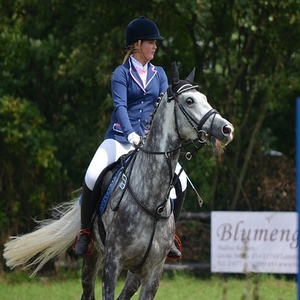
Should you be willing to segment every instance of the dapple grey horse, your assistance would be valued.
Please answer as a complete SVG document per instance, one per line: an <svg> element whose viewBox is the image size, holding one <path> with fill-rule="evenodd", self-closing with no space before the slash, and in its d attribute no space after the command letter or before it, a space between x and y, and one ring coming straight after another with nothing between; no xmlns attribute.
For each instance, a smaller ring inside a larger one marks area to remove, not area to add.
<svg viewBox="0 0 300 300"><path fill-rule="evenodd" d="M149 131L143 144L139 147L127 158L118 174L111 192L107 207L102 215L96 214L93 223L93 232L95 244L95 248L91 255L84 258L82 273L83 300L95 299L94 291L95 283L101 263L103 263L102 280L102 299L113 300L115 296L115 288L117 280L122 270L128 270L125 285L118 299L130 299L140 287L139 299L146 300L154 298L158 288L165 260L174 238L175 225L170 198L170 191L173 187L173 179L181 148L188 141L210 145L219 153L233 138L234 127L214 109L209 104L205 95L198 91L198 87L193 85L194 71L184 80L180 80L176 63L172 63L171 82L167 92L162 95L154 109ZM33 275L49 260L61 254L72 245L75 236L80 229L80 208L77 202L72 202L59 220L43 222L34 232L21 236L13 237L5 246L4 255L7 265L12 268L19 265L27 267L37 266Z"/></svg>

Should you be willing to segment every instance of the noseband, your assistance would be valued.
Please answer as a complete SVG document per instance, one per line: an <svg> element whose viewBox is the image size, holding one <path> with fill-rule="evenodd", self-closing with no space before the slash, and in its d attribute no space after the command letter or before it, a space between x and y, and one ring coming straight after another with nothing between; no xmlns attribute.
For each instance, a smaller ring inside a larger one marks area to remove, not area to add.
<svg viewBox="0 0 300 300"><path fill-rule="evenodd" d="M190 84L186 84L182 86L175 93L172 91L172 87L170 85L167 91L168 98L168 102L169 102L174 99L175 103L175 116L176 130L179 137L181 138L180 135L178 127L177 117L176 110L176 106L178 106L181 111L184 115L192 127L197 133L198 137L198 141L201 143L206 143L209 141L210 137L212 134L212 128L213 122L215 117L218 112L216 109L212 109L207 112L201 119L198 124L196 120L186 111L182 104L179 104L177 97L183 93L192 89L199 90L199 86L197 85L194 86ZM212 120L209 132L206 132L203 128L204 125L209 118L209 117L213 115L213 120Z"/></svg>

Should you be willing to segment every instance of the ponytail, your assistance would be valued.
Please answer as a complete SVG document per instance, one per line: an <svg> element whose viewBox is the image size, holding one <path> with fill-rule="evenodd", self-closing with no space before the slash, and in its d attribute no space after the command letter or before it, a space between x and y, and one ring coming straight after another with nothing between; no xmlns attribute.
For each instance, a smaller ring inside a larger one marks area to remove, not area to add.
<svg viewBox="0 0 300 300"><path fill-rule="evenodd" d="M138 43L137 48L135 48L135 44L133 44L129 46L125 49L126 53L123 59L123 63L121 64L123 64L129 59L130 55L137 51L139 51L140 47L142 43L141 39L136 42Z"/></svg>

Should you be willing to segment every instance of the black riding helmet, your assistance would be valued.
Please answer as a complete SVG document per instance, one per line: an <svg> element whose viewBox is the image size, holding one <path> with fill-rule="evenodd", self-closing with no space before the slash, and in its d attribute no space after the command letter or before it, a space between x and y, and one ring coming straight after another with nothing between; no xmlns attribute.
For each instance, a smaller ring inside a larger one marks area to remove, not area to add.
<svg viewBox="0 0 300 300"><path fill-rule="evenodd" d="M156 24L152 21L144 16L138 17L140 18L135 19L128 24L126 31L126 47L130 46L131 45L139 40L163 40L164 38L160 35L159 30Z"/></svg>

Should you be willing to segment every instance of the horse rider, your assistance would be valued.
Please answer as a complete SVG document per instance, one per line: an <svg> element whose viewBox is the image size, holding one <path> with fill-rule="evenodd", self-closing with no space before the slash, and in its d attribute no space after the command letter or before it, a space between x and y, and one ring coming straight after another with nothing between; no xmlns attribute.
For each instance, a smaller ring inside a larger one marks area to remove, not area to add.
<svg viewBox="0 0 300 300"><path fill-rule="evenodd" d="M111 86L112 96L114 107L111 118L111 122L109 126L104 139L95 153L86 172L82 188L81 203L81 229L77 236L75 248L75 253L82 257L88 254L90 243L93 239L91 231L91 220L96 204L91 202L91 194L98 176L105 167L114 162L121 156L129 152L139 145L141 138L146 132L149 119L155 103L160 94L166 91L168 87L168 82L166 74L162 67L155 66L150 62L154 57L157 46L157 42L163 39L156 24L151 20L143 16L135 19L128 24L126 31L126 48L127 52L124 58L123 64L117 67L112 75ZM176 189L174 205L174 212L175 222L178 221L183 202L187 182L186 175L178 163L175 173L180 173L178 183L175 187ZM181 253L173 243L168 256L170 258L181 258Z"/></svg>

